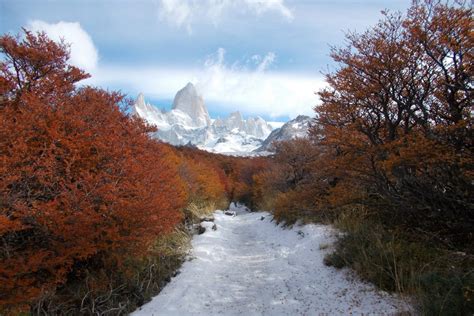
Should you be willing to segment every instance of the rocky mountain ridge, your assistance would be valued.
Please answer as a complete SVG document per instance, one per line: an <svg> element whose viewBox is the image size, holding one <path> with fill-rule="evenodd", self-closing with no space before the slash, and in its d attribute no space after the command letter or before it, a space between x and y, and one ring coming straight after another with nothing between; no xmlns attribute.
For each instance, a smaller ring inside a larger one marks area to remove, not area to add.
<svg viewBox="0 0 474 316"><path fill-rule="evenodd" d="M281 127L272 131L268 137L264 141L260 147L255 152L273 152L274 150L273 146L277 142L281 141L285 141L297 138L302 138L307 137L310 124L312 119L308 116L303 115L299 115L294 119L287 122Z"/></svg>
<svg viewBox="0 0 474 316"><path fill-rule="evenodd" d="M284 140L305 135L307 131L303 130L306 123L302 120L292 123L288 122L278 129L273 130L272 126L260 117L250 117L246 119L237 111L224 118L211 119L203 99L192 83L188 83L185 87L178 91L174 99L172 109L168 111L161 110L147 102L143 94L139 93L133 108L134 114L142 118L152 125L156 126L158 130L153 136L173 145L192 145L207 151L236 155L261 155L271 151L271 144L275 141Z"/></svg>

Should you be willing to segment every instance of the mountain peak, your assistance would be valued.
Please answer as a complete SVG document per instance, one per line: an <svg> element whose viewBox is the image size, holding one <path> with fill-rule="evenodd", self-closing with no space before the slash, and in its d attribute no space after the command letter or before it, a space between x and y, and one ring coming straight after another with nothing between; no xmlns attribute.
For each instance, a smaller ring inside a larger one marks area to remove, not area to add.
<svg viewBox="0 0 474 316"><path fill-rule="evenodd" d="M299 115L294 119L292 120L295 121L299 121L297 122L303 121L307 121L312 119L309 116L305 115Z"/></svg>
<svg viewBox="0 0 474 316"><path fill-rule="evenodd" d="M145 102L145 98L143 93L141 92L140 92L137 97L136 101L135 102L136 105L142 106L146 104Z"/></svg>
<svg viewBox="0 0 474 316"><path fill-rule="evenodd" d="M192 122L195 127L209 126L211 122L206 106L205 106L203 98L197 93L196 89L192 83L188 82L186 86L177 92L173 102L173 110L179 110L187 114L191 118Z"/></svg>
<svg viewBox="0 0 474 316"><path fill-rule="evenodd" d="M196 91L195 86L190 82L188 82L184 88L188 90L191 90Z"/></svg>
<svg viewBox="0 0 474 316"><path fill-rule="evenodd" d="M172 111L163 111L146 102L143 93L139 93L133 108L134 114L144 119L150 124L155 126L159 129L152 136L174 145L187 145L192 144L206 150L223 153L250 153L261 146L264 140L270 133L272 128L266 121L259 117L249 117L245 119L240 111L234 111L224 118L218 118L212 123L202 97L198 93L192 83L188 83L182 89L177 92L173 104Z"/></svg>
<svg viewBox="0 0 474 316"><path fill-rule="evenodd" d="M188 94L193 96L200 97L200 95L198 93L196 88L193 83L189 82L180 90L178 91L182 91L188 93Z"/></svg>
<svg viewBox="0 0 474 316"><path fill-rule="evenodd" d="M240 112L239 111L235 111L231 113L230 112L229 118L236 119L242 121L243 119L243 118Z"/></svg>

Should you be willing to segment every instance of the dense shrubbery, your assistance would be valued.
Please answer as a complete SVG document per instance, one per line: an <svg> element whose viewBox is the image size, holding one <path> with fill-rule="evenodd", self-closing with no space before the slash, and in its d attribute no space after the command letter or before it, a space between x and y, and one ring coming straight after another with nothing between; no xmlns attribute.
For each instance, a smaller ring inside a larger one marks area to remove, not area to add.
<svg viewBox="0 0 474 316"><path fill-rule="evenodd" d="M389 14L372 29L362 34L348 34L348 47L332 50L332 57L340 65L336 71L326 77L329 87L319 93L322 104L315 107L316 116L309 139L278 144L274 165L255 176L254 196L261 206L273 211L277 219L292 223L299 219L332 220L347 233L339 244L336 254L328 258L328 262L337 266L350 265L365 277L387 289L417 294L424 303L425 313L468 313L474 311L472 290L474 238L473 150L472 115L473 60L472 9L461 4L446 5L427 1L413 4L407 15ZM439 258L446 258L446 250L452 254L457 251L463 260L452 260L452 268L440 263ZM443 282L457 285L446 290L441 289ZM439 305L428 301L441 299L448 300Z"/></svg>
<svg viewBox="0 0 474 316"><path fill-rule="evenodd" d="M454 247L468 247L474 244L472 229L474 225L472 174L473 158L472 145L472 24L471 9L439 5L415 5L409 11L407 17L389 15L373 29L361 35L348 36L350 47L333 51L333 58L341 64L337 73L326 76L330 87L320 93L322 104L316 108L318 128L313 129L313 136L324 150L324 161L333 166L332 173L337 179L332 188L339 195L333 199L340 204L356 202L386 210L386 214L380 214L385 222L438 235L438 240Z"/></svg>
<svg viewBox="0 0 474 316"><path fill-rule="evenodd" d="M178 164L172 158L171 148L150 140L147 134L150 130L145 124L126 115L119 107L124 104L122 95L88 87L75 87L77 82L87 77L85 73L67 64L67 49L47 39L44 34L35 35L27 32L21 41L9 36L0 38L0 46L5 58L1 65L0 148L2 160L0 168L0 235L2 247L0 254L0 304L7 306L27 305L49 294L76 274L80 274L92 267L123 267L128 257L145 255L157 237L170 232L181 219L180 209L184 206L186 197L183 184L178 177Z"/></svg>
<svg viewBox="0 0 474 316"><path fill-rule="evenodd" d="M347 209L340 214L334 225L345 232L337 242L335 252L329 255L324 259L326 264L339 268L346 266L353 268L364 279L372 282L384 290L395 291L411 295L417 299L417 307L422 315L470 315L474 309L474 305L472 300L474 279L474 259L471 254L451 251L440 247L434 247L432 242L399 229L382 225L375 216L359 205L359 208Z"/></svg>
<svg viewBox="0 0 474 316"><path fill-rule="evenodd" d="M195 179L194 184L190 184L191 197L196 190L194 187L199 182L211 187L202 187L203 193L193 195L198 199L207 198L207 200L217 203L223 199L227 202L230 201L238 201L253 206L254 200L252 196L254 185L254 175L266 169L270 164L269 158L263 157L236 157L210 153L187 147L176 148L187 165L189 166L184 166L185 169L192 165L206 168L200 174L201 179L207 179L209 180L200 182L198 178Z"/></svg>
<svg viewBox="0 0 474 316"><path fill-rule="evenodd" d="M284 221L288 224L292 224L297 220L313 219L319 215L321 220L325 219L330 212L320 212L319 210L324 207L322 201L324 200L325 190L321 188L327 186L325 179L321 178L319 172L319 167L316 161L320 158L320 154L312 140L304 139L294 139L296 140L282 142L275 144L276 152L271 164L261 172L254 174L253 197L258 208L270 210L274 210L274 215L277 221Z"/></svg>
<svg viewBox="0 0 474 316"><path fill-rule="evenodd" d="M214 155L189 148L175 148L151 139L148 135L153 129L140 120L127 114L128 103L120 94L86 86L78 87L77 83L89 75L67 63L67 46L50 41L45 35L26 32L22 39L6 35L0 38L0 48L3 55L0 71L0 280L0 313L14 313L27 309L36 314L126 312L143 303L162 286L183 259L189 237L181 224L188 209L194 215L213 211L217 207L224 207L232 199L243 199L251 194L252 174L256 168L261 168L263 159L250 160Z"/></svg>
<svg viewBox="0 0 474 316"><path fill-rule="evenodd" d="M278 190L284 205L279 211L294 212L289 208L301 202L298 195L313 191L311 204L297 207L304 213L308 209L328 210L356 203L379 209L379 216L386 222L410 229L418 229L438 236L438 241L454 247L471 247L474 243L472 229L474 225L472 167L474 163L472 124L472 57L471 10L462 7L439 5L414 5L405 17L398 15L389 15L374 28L360 35L352 34L348 36L349 47L333 50L332 55L341 67L333 74L327 75L328 88L320 92L322 104L315 108L316 116L310 139L280 144L275 157L277 172L269 171L257 178L262 183L269 182L274 184L267 191Z"/></svg>

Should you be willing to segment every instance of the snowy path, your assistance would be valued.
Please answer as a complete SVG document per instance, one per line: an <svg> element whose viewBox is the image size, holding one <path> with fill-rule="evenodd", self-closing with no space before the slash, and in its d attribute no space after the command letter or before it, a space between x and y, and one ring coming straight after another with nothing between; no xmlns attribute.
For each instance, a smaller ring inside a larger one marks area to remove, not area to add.
<svg viewBox="0 0 474 316"><path fill-rule="evenodd" d="M390 315L407 308L405 304L393 297L357 280L346 270L339 270L323 265L323 259L328 250L321 250L320 246L327 245L332 239L331 229L326 226L316 225L308 225L291 229L283 229L270 222L271 216L267 213L249 213L242 209L236 209L237 217L226 216L220 210L215 213L216 232L208 228L204 234L193 237L193 259L184 263L179 274L150 302L132 315L243 315L337 315L358 314Z"/></svg>

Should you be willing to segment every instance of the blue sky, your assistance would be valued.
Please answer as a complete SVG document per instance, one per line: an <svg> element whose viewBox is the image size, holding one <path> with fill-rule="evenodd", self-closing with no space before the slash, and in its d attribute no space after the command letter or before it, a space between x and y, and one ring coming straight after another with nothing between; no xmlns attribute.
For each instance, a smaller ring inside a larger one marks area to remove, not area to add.
<svg viewBox="0 0 474 316"><path fill-rule="evenodd" d="M336 68L329 56L329 47L344 45L344 31L361 31L376 23L381 16L380 11L384 9L405 11L410 4L410 0L375 1L341 0L139 0L132 1L118 0L91 1L87 0L0 0L0 33L18 33L21 27L46 31L53 39L62 38L71 43L71 61L93 74L88 83L110 89L119 90L134 98L140 91L158 107L169 107L175 93L188 82L194 82L207 103L211 116L223 116L237 109L245 115L260 115L267 119L284 121L299 114L312 114L312 107L319 101L313 93L325 86L321 73Z"/></svg>

